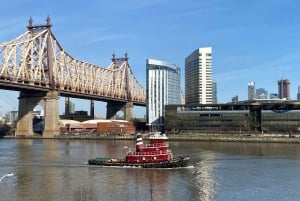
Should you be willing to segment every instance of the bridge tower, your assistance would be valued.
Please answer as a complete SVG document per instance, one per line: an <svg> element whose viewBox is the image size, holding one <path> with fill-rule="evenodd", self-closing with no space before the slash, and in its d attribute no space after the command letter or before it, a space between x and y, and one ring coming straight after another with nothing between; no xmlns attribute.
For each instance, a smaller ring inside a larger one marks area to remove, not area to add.
<svg viewBox="0 0 300 201"><path fill-rule="evenodd" d="M107 102L107 106L106 119L115 119L117 114L117 112L122 111L124 114L125 120L130 121L134 120L133 119L133 103L130 91L129 82L130 68L129 70L128 58L129 60L127 53L125 53L125 57L123 58L116 58L114 53L112 56L112 62L114 65L113 69L118 69L118 65L123 62L125 61L126 63L125 77L124 79L126 87L127 94L126 94L128 102L124 102L115 100L111 100Z"/></svg>
<svg viewBox="0 0 300 201"><path fill-rule="evenodd" d="M33 129L33 119L32 112L34 108L37 104L41 105L44 109L44 124L43 137L48 138L54 137L60 133L59 122L59 112L58 99L59 95L57 90L55 90L55 81L53 73L53 62L54 58L52 50L52 45L50 36L51 30L50 17L49 19L49 15L46 20L47 23L44 25L32 25L33 21L31 17L29 20L29 24L27 28L33 38L37 32L41 30L48 29L49 34L47 40L46 57L46 64L45 73L49 80L49 84L50 90L45 92L34 92L26 90L20 92L19 101L19 112L16 132L16 136L29 136L34 134Z"/></svg>

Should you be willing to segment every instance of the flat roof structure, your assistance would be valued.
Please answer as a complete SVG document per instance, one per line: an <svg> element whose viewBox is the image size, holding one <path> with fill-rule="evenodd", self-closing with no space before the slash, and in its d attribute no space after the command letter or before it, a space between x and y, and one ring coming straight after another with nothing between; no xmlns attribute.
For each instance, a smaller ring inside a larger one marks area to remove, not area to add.
<svg viewBox="0 0 300 201"><path fill-rule="evenodd" d="M300 101L278 100L260 100L258 101L246 101L234 103L216 104L183 105L169 105L165 106L165 129L170 131L175 129L179 132L216 133L234 133L239 132L262 133L289 133L291 132L296 133L300 132Z"/></svg>

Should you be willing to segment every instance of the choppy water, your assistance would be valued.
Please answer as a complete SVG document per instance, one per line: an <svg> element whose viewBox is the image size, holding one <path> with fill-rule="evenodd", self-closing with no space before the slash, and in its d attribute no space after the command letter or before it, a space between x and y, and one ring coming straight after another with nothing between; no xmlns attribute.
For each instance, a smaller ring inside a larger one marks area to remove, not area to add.
<svg viewBox="0 0 300 201"><path fill-rule="evenodd" d="M46 201L59 200L68 201L79 200L81 196L86 196L84 200L122 201L129 200L146 201L151 200L160 201L205 200L209 201L216 200L220 201L227 200L281 200L299 200L300 196L300 145L294 144L274 144L203 142L169 142L174 155L189 155L191 159L191 167L180 169L166 169L110 168L94 167L86 165L87 160L92 157L103 156L123 157L125 153L124 146L134 147L134 141L112 141L101 140L97 141L87 140L34 140L20 139L16 140L0 139L0 177L11 172L14 176L4 178L0 183L0 201L7 201L15 200L22 201Z"/></svg>

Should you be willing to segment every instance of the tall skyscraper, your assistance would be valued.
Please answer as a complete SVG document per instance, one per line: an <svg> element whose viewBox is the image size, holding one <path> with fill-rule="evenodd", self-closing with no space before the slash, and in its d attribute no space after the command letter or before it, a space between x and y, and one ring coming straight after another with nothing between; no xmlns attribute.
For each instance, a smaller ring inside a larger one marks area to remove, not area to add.
<svg viewBox="0 0 300 201"><path fill-rule="evenodd" d="M185 92L186 104L209 104L213 102L212 85L212 47L205 47L197 49L188 56L185 60Z"/></svg>
<svg viewBox="0 0 300 201"><path fill-rule="evenodd" d="M173 64L171 64L165 61L156 60L152 59L146 59L146 92L147 90L146 96L147 100L146 109L147 122L150 126L154 127L159 128L164 125L164 106L171 104L181 104L181 100L180 77L180 68Z"/></svg>
<svg viewBox="0 0 300 201"><path fill-rule="evenodd" d="M282 80L278 80L278 95L280 99L290 99L290 80L286 79L280 79Z"/></svg>
<svg viewBox="0 0 300 201"><path fill-rule="evenodd" d="M256 82L252 81L248 83L248 100L255 100L255 83Z"/></svg>

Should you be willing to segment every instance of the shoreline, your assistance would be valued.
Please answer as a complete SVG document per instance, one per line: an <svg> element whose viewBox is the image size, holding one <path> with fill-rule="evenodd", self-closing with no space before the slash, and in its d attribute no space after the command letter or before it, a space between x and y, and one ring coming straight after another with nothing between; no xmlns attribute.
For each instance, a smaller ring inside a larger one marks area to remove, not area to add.
<svg viewBox="0 0 300 201"><path fill-rule="evenodd" d="M218 134L179 134L181 135L175 134L168 134L168 141L194 141L217 142L233 142L264 143L285 143L300 144L300 136L276 135L240 135L222 134L224 135ZM43 139L66 140L134 140L137 138L133 135L115 135L109 136L103 135L89 136L91 135L67 136L56 136L52 138L45 138L39 135L34 135L32 136L21 136L17 137L13 136L5 136L1 139ZM142 137L146 140L149 139L145 136Z"/></svg>
<svg viewBox="0 0 300 201"><path fill-rule="evenodd" d="M179 140L190 141L198 141L217 142L234 142L241 143L245 142L252 143L286 143L299 144L300 142L300 138L298 137L293 137L278 135L280 136L266 136L258 135L254 136L236 135L212 135L206 134L204 135L196 135L198 136L193 135L189 136L190 137L179 135L180 136L173 135L171 138L169 135L169 140L176 140L181 141Z"/></svg>

